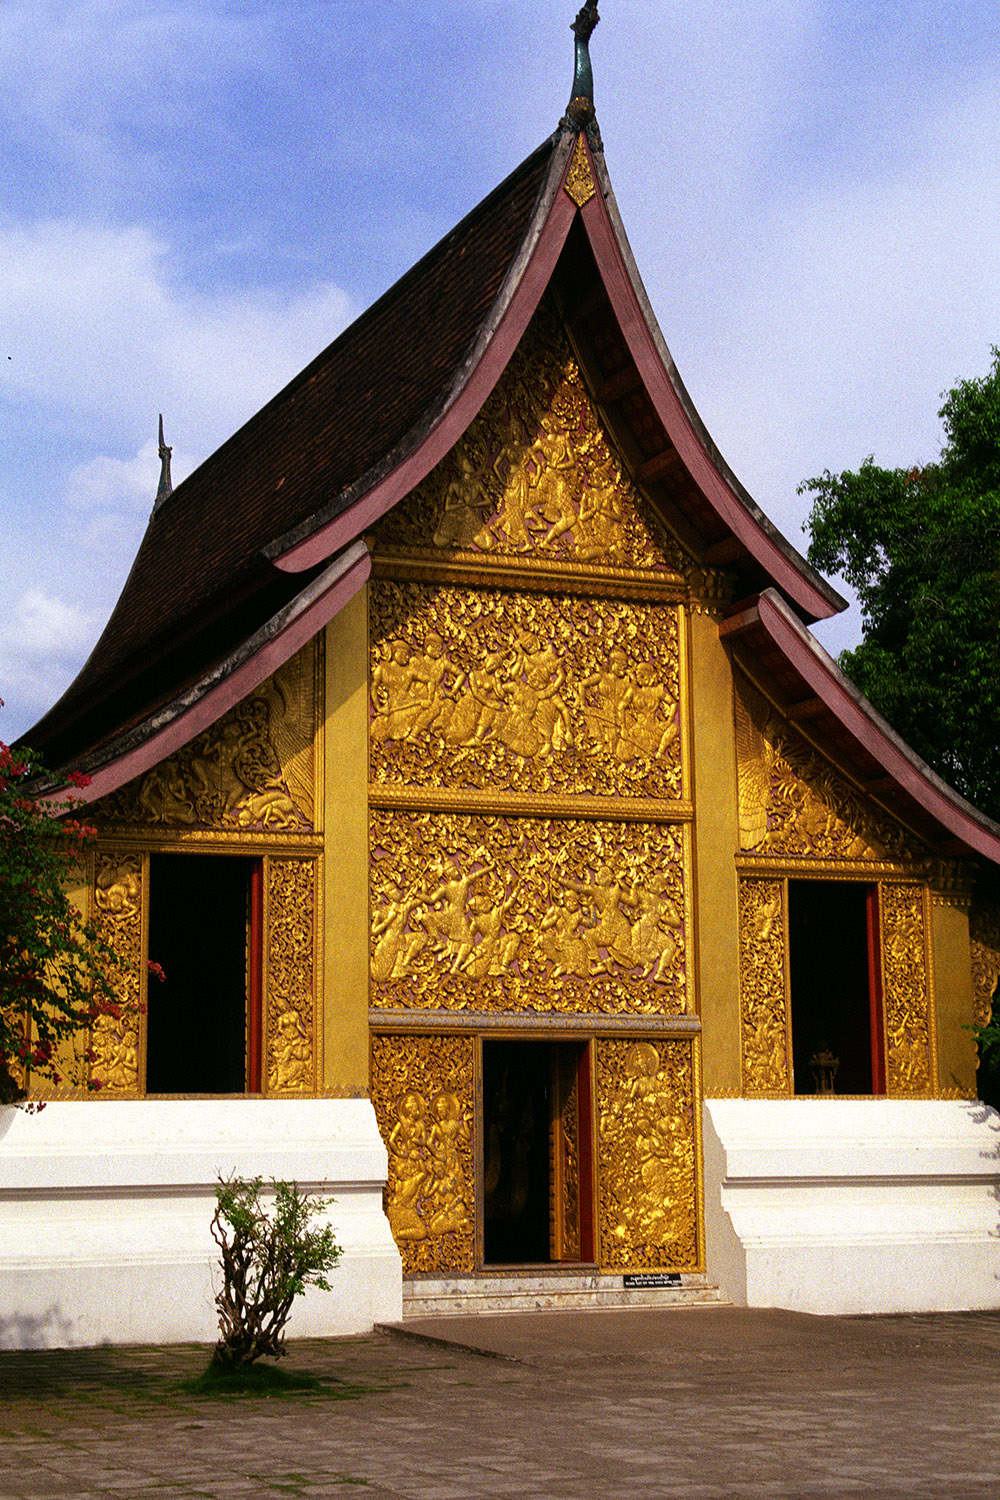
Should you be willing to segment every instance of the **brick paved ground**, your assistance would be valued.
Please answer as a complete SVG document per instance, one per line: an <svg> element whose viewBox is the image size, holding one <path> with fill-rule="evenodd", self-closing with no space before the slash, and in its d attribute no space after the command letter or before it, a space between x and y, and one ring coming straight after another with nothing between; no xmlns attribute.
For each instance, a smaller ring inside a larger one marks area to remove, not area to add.
<svg viewBox="0 0 1000 1500"><path fill-rule="evenodd" d="M617 1495L699 1500L855 1500L996 1500L1000 1493L1000 1314L829 1320L726 1308L688 1310L572 1313L425 1321L416 1328L446 1345L382 1334L362 1339L300 1342L291 1345L287 1368L314 1372L330 1382L322 1392L277 1400L191 1397L178 1387L203 1367L208 1351L191 1346L0 1355L0 1497L4 1500L53 1500L57 1497L320 1497L362 1493L376 1500L463 1500L467 1497L519 1496L574 1500Z"/></svg>

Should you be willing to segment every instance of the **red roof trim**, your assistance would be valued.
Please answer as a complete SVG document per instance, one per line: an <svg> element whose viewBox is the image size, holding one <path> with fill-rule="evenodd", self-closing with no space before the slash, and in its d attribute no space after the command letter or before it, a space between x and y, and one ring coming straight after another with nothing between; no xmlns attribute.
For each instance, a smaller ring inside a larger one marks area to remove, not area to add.
<svg viewBox="0 0 1000 1500"><path fill-rule="evenodd" d="M878 762L901 790L970 851L1000 865L1000 827L962 798L927 766L905 743L855 687L774 590L763 592L755 607L720 625L720 636L734 638L759 624L793 669L855 739Z"/></svg>
<svg viewBox="0 0 1000 1500"><path fill-rule="evenodd" d="M140 776L191 741L265 681L319 632L360 590L371 573L371 558L363 542L356 542L292 604L248 643L249 654L234 665L231 660L217 667L183 695L123 735L108 747L112 756L93 770L84 758L79 764L91 777L89 785L80 792L67 787L49 800L57 803L69 800L92 803Z"/></svg>
<svg viewBox="0 0 1000 1500"><path fill-rule="evenodd" d="M566 144L553 158L553 173L524 243L529 244L534 233L538 235L525 264L516 267L499 294L493 313L486 321L477 346L458 378L451 399L423 439L394 468L348 508L307 537L279 553L268 550L276 567L288 572L303 571L319 563L373 525L408 494L445 457L480 411L513 355L549 283L578 208L560 189L570 160Z"/></svg>
<svg viewBox="0 0 1000 1500"><path fill-rule="evenodd" d="M740 498L713 459L711 439L693 410L689 411L678 390L679 381L647 297L619 217L606 171L595 166L595 173L603 188L582 208L582 217L600 274L630 352L659 417L688 472L724 522L798 608L812 619L827 618L845 608L847 603L811 569L779 533L770 536L765 517L758 518Z"/></svg>

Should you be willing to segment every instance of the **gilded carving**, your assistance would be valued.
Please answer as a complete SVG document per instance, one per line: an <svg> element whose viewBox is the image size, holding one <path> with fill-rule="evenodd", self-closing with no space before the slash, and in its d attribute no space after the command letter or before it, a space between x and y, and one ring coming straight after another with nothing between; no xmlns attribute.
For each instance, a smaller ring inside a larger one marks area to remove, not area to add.
<svg viewBox="0 0 1000 1500"><path fill-rule="evenodd" d="M895 1096L924 1095L931 1091L932 1065L926 938L922 887L912 884L885 882L880 887L880 912L882 939L883 988L886 1052L887 1092Z"/></svg>
<svg viewBox="0 0 1000 1500"><path fill-rule="evenodd" d="M689 925L685 907L685 835L681 829L657 824L622 824L450 814L397 813L375 810L372 814L372 999L381 1008L678 1015L688 1008L686 955Z"/></svg>
<svg viewBox="0 0 1000 1500"><path fill-rule="evenodd" d="M372 1099L389 1162L385 1199L386 1213L403 1260L404 1272L472 1271L475 1264L474 1199L475 1174L472 1141L474 1086L474 1039L454 1036L409 1038L375 1035L372 1039Z"/></svg>
<svg viewBox="0 0 1000 1500"><path fill-rule="evenodd" d="M572 200L581 208L595 196L596 190L582 134L578 139L564 184L565 190Z"/></svg>
<svg viewBox="0 0 1000 1500"><path fill-rule="evenodd" d="M450 453L405 503L385 519L378 532L378 549L433 550L439 555L465 554L495 557L545 557L562 562L678 573L684 564L681 551L647 510L606 438L560 320L550 305L544 303L482 412Z"/></svg>
<svg viewBox="0 0 1000 1500"><path fill-rule="evenodd" d="M785 971L785 918L782 880L747 878L739 882L739 924L742 1075L746 1095L783 1095L791 1092Z"/></svg>
<svg viewBox="0 0 1000 1500"><path fill-rule="evenodd" d="M94 916L99 935L108 942L122 961L113 976L118 1014L104 1013L95 1020L92 1030L90 1075L92 1084L109 1094L135 1095L139 1088L139 1033L142 998L143 947L142 924L142 857L138 854L109 850L98 853L95 869Z"/></svg>
<svg viewBox="0 0 1000 1500"><path fill-rule="evenodd" d="M678 609L669 605L555 599L550 597L379 581L372 589L371 772L375 784L407 783L500 791L577 793L676 799L682 794Z"/></svg>
<svg viewBox="0 0 1000 1500"><path fill-rule="evenodd" d="M554 1127L551 1134L552 1169L550 1173L550 1220L552 1228L551 1238L557 1260L578 1261L581 1256L579 1098L576 1054L562 1049L553 1067Z"/></svg>
<svg viewBox="0 0 1000 1500"><path fill-rule="evenodd" d="M597 1042L597 1090L600 1148L599 1239L602 1270L684 1270L699 1265L693 1046L690 1041L657 1039L655 1044L650 1040L602 1039Z"/></svg>
<svg viewBox="0 0 1000 1500"><path fill-rule="evenodd" d="M307 1094L315 1092L315 865L314 861L270 858L266 863L266 1085L268 1093Z"/></svg>
<svg viewBox="0 0 1000 1500"><path fill-rule="evenodd" d="M97 806L104 822L190 828L205 827L281 833L311 831L314 820L315 671L313 646L304 648L263 685L177 753Z"/></svg>
<svg viewBox="0 0 1000 1500"><path fill-rule="evenodd" d="M982 1027L990 1023L1000 970L1000 906L990 901L985 901L977 897L970 912L970 937L973 989L973 1020L975 1025Z"/></svg>
<svg viewBox="0 0 1000 1500"><path fill-rule="evenodd" d="M736 709L740 835L740 848L745 851L824 859L877 861L920 858L901 828L874 807L836 769L815 752L799 734L770 710L764 699L746 684L738 686Z"/></svg>

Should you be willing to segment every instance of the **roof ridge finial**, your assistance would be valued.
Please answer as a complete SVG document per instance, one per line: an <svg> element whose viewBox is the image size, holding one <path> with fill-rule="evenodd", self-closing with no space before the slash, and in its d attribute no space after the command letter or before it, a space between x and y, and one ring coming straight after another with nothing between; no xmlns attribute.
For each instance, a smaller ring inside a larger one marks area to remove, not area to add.
<svg viewBox="0 0 1000 1500"><path fill-rule="evenodd" d="M154 513L172 491L170 463L173 448L165 445L162 413L159 417L158 442L158 453L161 463L161 468L158 486L154 502Z"/></svg>
<svg viewBox="0 0 1000 1500"><path fill-rule="evenodd" d="M601 141L597 127L593 96L593 74L588 42L600 20L597 0L587 0L586 4L580 9L571 28L575 37L575 69L571 97L562 121L564 127L577 133L586 131L593 147L600 150Z"/></svg>

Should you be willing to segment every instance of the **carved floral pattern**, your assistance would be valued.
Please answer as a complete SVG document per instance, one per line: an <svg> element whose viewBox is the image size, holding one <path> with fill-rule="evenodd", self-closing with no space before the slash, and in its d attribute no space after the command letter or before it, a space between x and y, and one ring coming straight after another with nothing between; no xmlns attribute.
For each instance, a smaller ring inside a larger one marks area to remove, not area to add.
<svg viewBox="0 0 1000 1500"><path fill-rule="evenodd" d="M801 736L773 713L760 695L744 683L738 686L736 713L740 831L740 844L742 851L845 860L896 860L922 857L897 823L871 805L836 769L815 752Z"/></svg>
<svg viewBox="0 0 1000 1500"><path fill-rule="evenodd" d="M600 1163L599 1230L601 1268L609 1270L685 1270L699 1265L693 1048L689 1040L602 1039L597 1042L597 1092L599 1116Z"/></svg>
<svg viewBox="0 0 1000 1500"><path fill-rule="evenodd" d="M314 739L315 727L314 648L310 644L261 687L172 757L163 761L144 776L96 805L95 811L103 822L281 832L312 830L314 815Z"/></svg>
<svg viewBox="0 0 1000 1500"><path fill-rule="evenodd" d="M544 303L482 412L434 472L380 525L378 548L498 557L533 556L580 564L680 572L684 562L679 548L649 513L606 438L560 320L550 305Z"/></svg>
<svg viewBox="0 0 1000 1500"><path fill-rule="evenodd" d="M977 895L970 912L970 936L973 988L973 1021L976 1026L985 1026L990 1022L1000 969L1000 907L994 901L985 901Z"/></svg>
<svg viewBox="0 0 1000 1500"><path fill-rule="evenodd" d="M880 907L882 938L887 1085L888 1094L896 1096L924 1095L930 1092L932 1084L931 1032L923 893L921 887L911 884L886 882L880 886Z"/></svg>
<svg viewBox="0 0 1000 1500"><path fill-rule="evenodd" d="M739 925L742 1067L744 1093L748 1095L785 1095L790 1089L785 971L785 918L782 880L746 878L739 883Z"/></svg>
<svg viewBox="0 0 1000 1500"><path fill-rule="evenodd" d="M94 1022L91 1039L91 1082L110 1095L136 1095L139 1087L139 1037L143 956L142 917L142 857L137 854L107 849L98 853L95 871L94 913L96 927L101 937L112 946L122 963L112 975L119 1015L103 1014Z"/></svg>
<svg viewBox="0 0 1000 1500"><path fill-rule="evenodd" d="M372 1097L380 1132L388 1150L389 1162L385 1201L387 1215L402 1256L404 1272L473 1271L475 1264L474 1200L475 1171L472 1142L474 1086L474 1044L471 1037L405 1037L373 1035L372 1042Z"/></svg>
<svg viewBox="0 0 1000 1500"><path fill-rule="evenodd" d="M375 1006L390 1008L678 1014L686 1010L686 933L682 831L664 825L513 819L497 816L372 812L372 997Z"/></svg>
<svg viewBox="0 0 1000 1500"><path fill-rule="evenodd" d="M267 862L267 908L266 961L267 971L266 1079L268 1093L310 1094L315 1091L315 958L315 861L270 858Z"/></svg>
<svg viewBox="0 0 1000 1500"><path fill-rule="evenodd" d="M371 676L371 775L377 783L410 782L440 787L677 798L682 794L678 704L680 685L677 611L673 606L557 599L551 597L381 582L372 591L373 652Z"/></svg>

